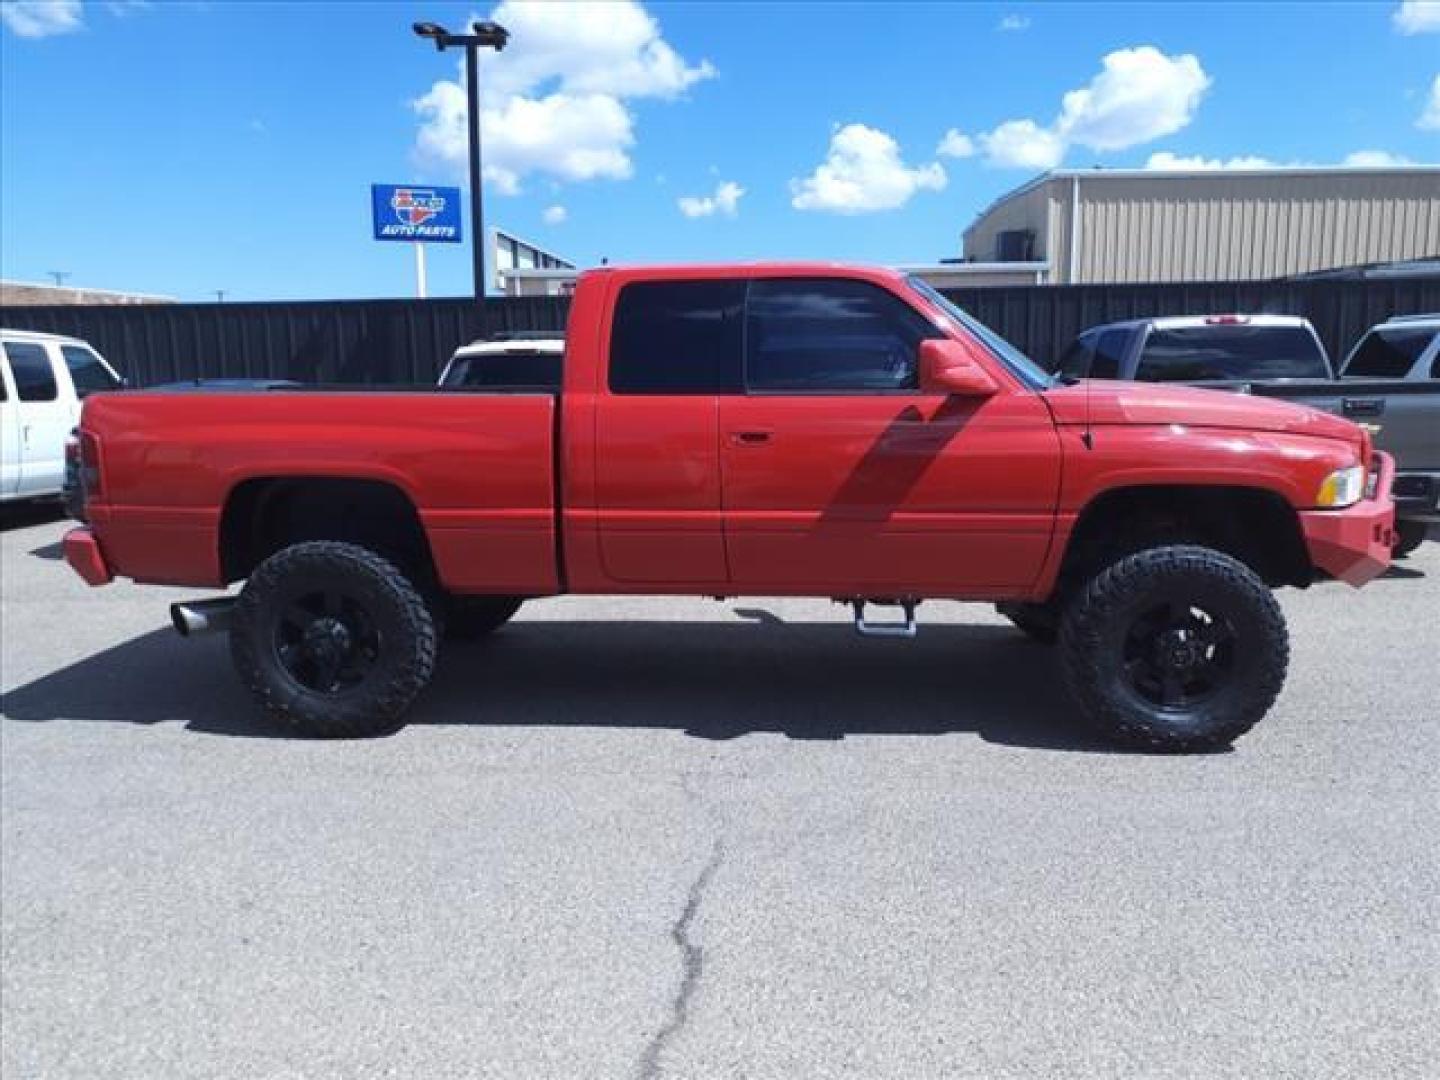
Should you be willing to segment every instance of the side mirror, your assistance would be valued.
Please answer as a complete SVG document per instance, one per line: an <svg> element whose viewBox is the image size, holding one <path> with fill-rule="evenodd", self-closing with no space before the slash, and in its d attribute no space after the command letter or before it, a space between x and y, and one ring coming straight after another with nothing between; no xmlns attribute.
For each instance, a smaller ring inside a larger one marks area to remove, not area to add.
<svg viewBox="0 0 1440 1080"><path fill-rule="evenodd" d="M973 359L970 350L961 342L947 338L922 340L919 351L920 389L925 392L970 397L987 397L998 393L999 387L991 375Z"/></svg>

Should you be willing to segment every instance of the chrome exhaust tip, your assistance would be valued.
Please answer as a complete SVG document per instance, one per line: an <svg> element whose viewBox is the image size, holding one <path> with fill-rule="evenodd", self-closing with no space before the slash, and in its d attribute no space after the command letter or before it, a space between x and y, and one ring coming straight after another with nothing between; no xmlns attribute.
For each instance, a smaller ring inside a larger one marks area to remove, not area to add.
<svg viewBox="0 0 1440 1080"><path fill-rule="evenodd" d="M192 601L172 604L170 610L172 624L179 636L186 637L228 629L236 599L230 596L211 599Z"/></svg>

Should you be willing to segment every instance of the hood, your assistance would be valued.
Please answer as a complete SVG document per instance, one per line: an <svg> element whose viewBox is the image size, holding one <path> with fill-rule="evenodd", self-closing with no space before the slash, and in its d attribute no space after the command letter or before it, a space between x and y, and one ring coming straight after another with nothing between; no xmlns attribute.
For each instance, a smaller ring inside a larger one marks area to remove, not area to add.
<svg viewBox="0 0 1440 1080"><path fill-rule="evenodd" d="M1070 386L1058 386L1044 393L1059 425L1153 425L1182 424L1192 426L1294 434L1322 437L1359 445L1364 437L1358 425L1318 410L1278 400L1231 392L1162 384L1089 380Z"/></svg>

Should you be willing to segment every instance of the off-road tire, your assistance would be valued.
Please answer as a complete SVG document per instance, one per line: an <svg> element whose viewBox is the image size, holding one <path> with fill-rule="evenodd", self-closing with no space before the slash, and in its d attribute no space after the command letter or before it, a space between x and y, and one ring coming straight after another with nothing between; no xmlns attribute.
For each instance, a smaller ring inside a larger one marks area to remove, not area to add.
<svg viewBox="0 0 1440 1080"><path fill-rule="evenodd" d="M1212 549L1187 544L1150 548L1113 561L1082 586L1072 598L1061 621L1060 652L1065 683L1084 720L1104 738L1144 749L1174 752L1201 751L1225 747L1252 728L1269 710L1284 684L1289 656L1288 635L1282 612L1265 583L1244 564ZM1127 643L1143 612L1167 601L1217 614L1234 639L1227 647L1228 672L1210 697L1188 707L1173 709L1154 703L1135 688L1125 666Z"/></svg>
<svg viewBox="0 0 1440 1080"><path fill-rule="evenodd" d="M437 648L437 629L423 594L392 563L364 547L348 543L321 541L294 544L266 559L250 577L235 607L230 633L232 659L240 677L272 719L303 734L328 738L363 737L391 732L401 726L405 712L432 677ZM339 691L324 693L301 684L285 667L276 646L277 620L298 595L323 584L362 604L379 642L373 664L358 684Z"/></svg>
<svg viewBox="0 0 1440 1080"><path fill-rule="evenodd" d="M995 605L997 612L1007 619L1031 640L1046 645L1052 645L1057 641L1059 632L1059 619L1051 609L1043 605L1015 602L1003 602Z"/></svg>
<svg viewBox="0 0 1440 1080"><path fill-rule="evenodd" d="M489 635L510 620L523 604L522 598L492 596L450 596L444 604L444 636L448 639L460 641L473 641Z"/></svg>
<svg viewBox="0 0 1440 1080"><path fill-rule="evenodd" d="M1396 559L1404 558L1413 553L1426 540L1428 533L1427 525L1423 522L1409 521L1400 521L1395 524L1396 541L1392 549L1392 557Z"/></svg>

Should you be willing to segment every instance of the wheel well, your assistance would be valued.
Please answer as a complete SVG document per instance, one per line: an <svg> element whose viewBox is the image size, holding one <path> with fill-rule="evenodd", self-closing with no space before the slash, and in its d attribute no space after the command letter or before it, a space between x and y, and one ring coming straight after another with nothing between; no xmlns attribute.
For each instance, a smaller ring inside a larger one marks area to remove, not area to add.
<svg viewBox="0 0 1440 1080"><path fill-rule="evenodd" d="M245 480L231 491L222 514L220 530L220 563L227 582L246 578L265 558L294 543L316 540L346 541L362 545L392 560L415 581L432 582L436 576L428 541L415 506L406 493L394 485L382 481L321 477L282 477Z"/></svg>
<svg viewBox="0 0 1440 1080"><path fill-rule="evenodd" d="M1245 563L1270 586L1310 584L1313 571L1297 515L1282 496L1267 490L1241 487L1149 486L1119 489L1103 493L1084 508L1071 536L1060 574L1058 589L1062 591L1087 578L1101 565L1120 554L1157 543L1184 539L1217 549Z"/></svg>

